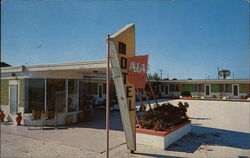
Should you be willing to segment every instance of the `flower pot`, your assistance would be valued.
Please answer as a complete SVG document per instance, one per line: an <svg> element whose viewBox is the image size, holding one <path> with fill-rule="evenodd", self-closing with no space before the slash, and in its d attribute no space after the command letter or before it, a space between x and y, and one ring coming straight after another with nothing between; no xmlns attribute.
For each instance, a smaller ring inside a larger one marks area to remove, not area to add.
<svg viewBox="0 0 250 158"><path fill-rule="evenodd" d="M21 112L17 114L19 115L16 117L17 126L20 126L21 124L22 119Z"/></svg>
<svg viewBox="0 0 250 158"><path fill-rule="evenodd" d="M3 111L0 109L0 122L4 122L5 115Z"/></svg>
<svg viewBox="0 0 250 158"><path fill-rule="evenodd" d="M66 115L65 119L65 123L68 124L72 124L73 120L73 115L69 114L70 115Z"/></svg>
<svg viewBox="0 0 250 158"><path fill-rule="evenodd" d="M78 122L84 122L85 118L85 113L83 112L79 112L77 116L78 120Z"/></svg>

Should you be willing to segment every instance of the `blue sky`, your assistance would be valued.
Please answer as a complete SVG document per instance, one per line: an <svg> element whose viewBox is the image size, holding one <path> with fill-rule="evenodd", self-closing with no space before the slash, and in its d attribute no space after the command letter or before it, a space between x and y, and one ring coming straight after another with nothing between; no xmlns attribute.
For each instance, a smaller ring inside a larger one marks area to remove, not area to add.
<svg viewBox="0 0 250 158"><path fill-rule="evenodd" d="M135 23L136 27L136 55L149 54L149 62L150 72L156 72L160 73L161 68L163 71L163 77L183 79L191 78L196 79L213 78L217 78L217 67L229 69L234 73L235 78L249 78L249 31L249 19L248 15L249 7L249 3L245 0L191 0L139 1L77 1L24 1L5 0L2 6L2 49L1 60L12 65L27 65L77 61L103 59L106 57L106 46L105 41L106 35L111 34L118 30L128 23Z"/></svg>

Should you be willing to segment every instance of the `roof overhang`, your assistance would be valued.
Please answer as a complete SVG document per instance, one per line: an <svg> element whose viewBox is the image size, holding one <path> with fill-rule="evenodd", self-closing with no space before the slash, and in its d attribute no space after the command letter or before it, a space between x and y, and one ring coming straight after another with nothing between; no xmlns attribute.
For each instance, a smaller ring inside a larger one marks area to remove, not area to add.
<svg viewBox="0 0 250 158"><path fill-rule="evenodd" d="M106 60L94 60L90 61L75 62L65 63L47 64L40 65L22 66L3 67L1 69L1 73L14 73L27 71L34 72L44 72L63 71L67 71L85 73L102 73L106 72L107 62Z"/></svg>

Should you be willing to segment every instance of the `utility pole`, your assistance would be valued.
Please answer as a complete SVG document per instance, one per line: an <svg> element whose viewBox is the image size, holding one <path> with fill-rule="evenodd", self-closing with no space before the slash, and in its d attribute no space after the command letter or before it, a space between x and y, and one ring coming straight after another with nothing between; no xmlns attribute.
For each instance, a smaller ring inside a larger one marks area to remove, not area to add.
<svg viewBox="0 0 250 158"><path fill-rule="evenodd" d="M164 70L160 69L161 81L162 79L162 71Z"/></svg>

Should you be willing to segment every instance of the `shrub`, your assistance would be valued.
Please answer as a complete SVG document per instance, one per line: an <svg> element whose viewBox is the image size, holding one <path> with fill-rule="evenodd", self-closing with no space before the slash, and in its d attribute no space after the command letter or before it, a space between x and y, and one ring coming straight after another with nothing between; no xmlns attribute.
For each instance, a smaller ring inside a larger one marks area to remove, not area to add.
<svg viewBox="0 0 250 158"><path fill-rule="evenodd" d="M187 102L184 103L180 102L179 101L178 106L173 106L173 105L169 103L165 103L160 106L157 106L156 108L146 111L139 119L139 124L142 128L151 129L158 131L164 131L168 129L170 129L176 126L180 125L189 121L187 114L186 116L187 109L189 106Z"/></svg>

